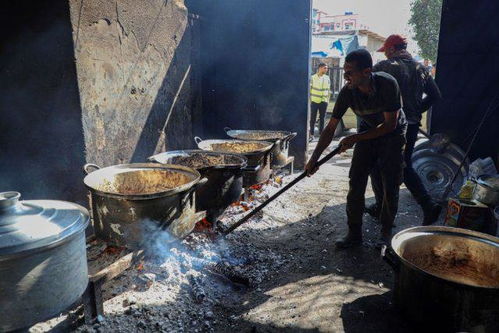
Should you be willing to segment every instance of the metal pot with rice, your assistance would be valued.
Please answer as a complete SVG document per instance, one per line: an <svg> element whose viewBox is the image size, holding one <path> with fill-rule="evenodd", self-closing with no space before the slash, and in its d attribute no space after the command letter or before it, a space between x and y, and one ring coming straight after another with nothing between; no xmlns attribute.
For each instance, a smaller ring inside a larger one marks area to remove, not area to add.
<svg viewBox="0 0 499 333"><path fill-rule="evenodd" d="M84 169L87 173L84 182L90 193L90 203L93 225L96 236L115 245L133 248L141 247L143 242L148 240L143 235L155 230L168 230L175 238L183 238L191 232L196 222L204 217L205 212L195 212L195 189L206 182L196 170L178 165L161 165L154 163L137 163L117 165L101 168L92 164L85 165ZM91 172L92 168L97 170Z"/></svg>

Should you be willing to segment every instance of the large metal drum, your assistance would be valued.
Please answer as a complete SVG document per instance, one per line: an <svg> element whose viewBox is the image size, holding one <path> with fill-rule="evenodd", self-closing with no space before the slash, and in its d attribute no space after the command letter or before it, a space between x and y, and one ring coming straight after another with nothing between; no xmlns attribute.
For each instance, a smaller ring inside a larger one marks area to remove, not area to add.
<svg viewBox="0 0 499 333"><path fill-rule="evenodd" d="M0 331L9 331L29 327L36 323L53 317L66 310L81 297L87 286L88 278L85 237L85 229L89 222L89 217L86 209L78 205L62 201L42 200L19 201L20 196L19 192L1 192L0 198Z"/></svg>

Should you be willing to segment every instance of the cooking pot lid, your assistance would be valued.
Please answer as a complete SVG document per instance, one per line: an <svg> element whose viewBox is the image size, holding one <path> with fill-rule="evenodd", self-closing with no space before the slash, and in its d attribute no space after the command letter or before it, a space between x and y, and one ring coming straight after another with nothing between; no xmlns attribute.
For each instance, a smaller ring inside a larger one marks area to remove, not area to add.
<svg viewBox="0 0 499 333"><path fill-rule="evenodd" d="M39 200L19 201L21 194L18 192L0 192L0 255L4 255L18 253L34 249L44 248L57 243L85 229L89 222L88 210L76 204L62 201L50 200Z"/></svg>
<svg viewBox="0 0 499 333"><path fill-rule="evenodd" d="M490 188L495 191L499 191L499 175L484 175L479 177L477 182Z"/></svg>

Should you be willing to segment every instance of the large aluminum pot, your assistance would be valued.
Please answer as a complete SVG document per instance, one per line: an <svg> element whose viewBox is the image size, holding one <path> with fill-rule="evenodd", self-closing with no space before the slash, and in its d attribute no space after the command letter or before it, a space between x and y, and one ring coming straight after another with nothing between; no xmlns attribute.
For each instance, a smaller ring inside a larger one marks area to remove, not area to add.
<svg viewBox="0 0 499 333"><path fill-rule="evenodd" d="M433 331L453 332L460 331L499 332L499 238L466 229L429 226L431 227L417 227L404 230L395 235L391 242L391 248L384 248L382 252L383 257L393 268L395 273L394 296L394 304L414 321L425 324Z"/></svg>
<svg viewBox="0 0 499 333"><path fill-rule="evenodd" d="M224 129L229 137L240 140L249 141L266 141L275 143L271 153L271 167L282 167L288 163L289 147L290 141L298 134L295 132L264 130L233 130L226 126Z"/></svg>
<svg viewBox="0 0 499 333"><path fill-rule="evenodd" d="M476 180L476 184L474 188L473 195L473 199L492 207L499 205L499 176L497 175L495 176L483 175Z"/></svg>
<svg viewBox="0 0 499 333"><path fill-rule="evenodd" d="M151 161L163 164L172 164L181 165L195 169L201 174L201 176L207 178L206 184L198 187L196 191L196 210L207 212L207 219L211 222L215 222L228 206L239 199L242 193L243 179L243 173L242 169L246 167L247 159L243 156L235 154L212 152L201 150L181 150L177 151L169 151L152 156L148 158Z"/></svg>
<svg viewBox="0 0 499 333"><path fill-rule="evenodd" d="M270 153L276 143L265 141L255 141L233 140L203 140L196 136L194 139L199 149L218 152L238 154L245 156L248 160L247 165L249 167L264 166L270 157Z"/></svg>
<svg viewBox="0 0 499 333"><path fill-rule="evenodd" d="M195 213L195 189L206 181L196 170L178 165L160 165L156 163L135 163L118 165L102 168L92 164L85 165L84 170L89 174L84 178L84 182L89 191L93 225L96 236L115 245L136 248L142 247L148 236L155 229L167 229L174 237L183 238L191 232L196 222L204 217L204 212ZM90 173L91 168L98 169Z"/></svg>
<svg viewBox="0 0 499 333"><path fill-rule="evenodd" d="M1 192L0 197L0 331L9 331L29 327L36 323L53 317L66 310L81 297L88 284L88 276L86 255L85 230L89 222L88 210L78 205L62 201L46 200L19 201L20 192Z"/></svg>

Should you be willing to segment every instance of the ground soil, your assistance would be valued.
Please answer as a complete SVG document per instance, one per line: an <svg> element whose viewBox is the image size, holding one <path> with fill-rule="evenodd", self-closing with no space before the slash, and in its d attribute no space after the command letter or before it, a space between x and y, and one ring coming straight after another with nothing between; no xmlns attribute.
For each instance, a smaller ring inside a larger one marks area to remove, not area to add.
<svg viewBox="0 0 499 333"><path fill-rule="evenodd" d="M379 234L379 226L366 214L363 227L364 244L360 247L348 250L335 250L334 240L346 232L346 217L345 208L351 152L347 152L324 165L313 177L303 180L266 208L263 214L237 229L221 243L206 245L195 253L187 255L178 249L169 250L173 254L162 264L145 263L139 272L134 268L105 286L105 316L92 325L79 326L77 330L83 332L147 332L151 331L172 332L406 332L426 330L416 326L397 313L391 302L391 290L393 286L393 273L390 266L381 259L380 252L373 245ZM250 279L250 286L242 286L211 276L195 265L200 260L215 260L228 254L236 261L240 262L240 271ZM394 232L421 224L422 212L404 187L400 196L400 207ZM225 226L238 220L245 210L240 207L233 207L222 221ZM32 332L65 330L61 324L47 322L33 327ZM206 296L204 301L196 302L191 277L198 278ZM269 185L264 191L262 200L277 188ZM374 202L370 187L366 195L367 203ZM293 176L286 176L282 182L289 182Z"/></svg>

